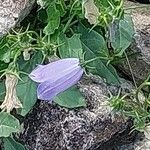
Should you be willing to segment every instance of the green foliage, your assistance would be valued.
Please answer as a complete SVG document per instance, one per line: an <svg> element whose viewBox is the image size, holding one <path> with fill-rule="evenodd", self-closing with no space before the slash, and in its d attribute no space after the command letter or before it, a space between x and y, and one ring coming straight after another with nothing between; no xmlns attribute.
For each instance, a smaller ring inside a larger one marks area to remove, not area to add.
<svg viewBox="0 0 150 150"><path fill-rule="evenodd" d="M59 31L63 30L63 28L67 29L69 24L68 23L72 21L75 16L83 17L82 16L82 5L81 1L74 1L66 0L68 1L58 0L49 1L45 0L41 0L41 4L40 2L39 5L46 10L46 15L45 13L44 17L47 17L47 22L46 26L43 31L44 31L44 33L48 35L51 34L55 34L53 33L57 31L55 30L59 30ZM40 10L38 15L40 16L41 12ZM42 14L44 14L43 12Z"/></svg>
<svg viewBox="0 0 150 150"><path fill-rule="evenodd" d="M83 49L85 53L85 59L88 60L98 57L103 58L94 61L90 63L89 62L89 67L86 69L90 72L94 74L96 74L106 79L108 83L119 84L120 82L119 76L118 76L116 71L113 67L113 66L107 63L109 60L109 55L105 40L104 39L100 34L95 31L91 31L88 29L82 26L81 26L79 30L82 34L81 39L83 47Z"/></svg>
<svg viewBox="0 0 150 150"><path fill-rule="evenodd" d="M22 104L22 108L17 109L14 113L24 116L31 110L37 99L36 93L37 85L29 79L28 75L38 64L47 63L50 58L56 56L60 58L80 58L81 66L85 68L86 73L90 73L95 74L105 79L107 83L118 85L120 84L120 79L115 68L113 67L112 63L114 59L117 59L122 57L125 51L131 43L134 32L131 17L124 15L123 0L94 0L95 4L99 11L98 21L97 24L91 25L85 17L85 11L83 5L85 1L77 0L38 0L37 2L39 6L37 15L33 14L34 18L32 18L31 26L32 30L24 25L21 29L12 30L5 36L0 39L0 103L3 103L6 96L7 89L6 91L5 75L9 74L13 75L19 79L19 81L16 86L16 95ZM148 119L147 115L147 110L149 106L149 99L143 104L142 109L136 101L125 101L126 97L119 95L111 100L111 106L116 110L122 110L128 116L134 118L135 126L138 129L143 127ZM10 136L12 133L19 132L20 128L19 121L11 114L0 111L0 135L3 139L5 150L13 150L17 149L21 150L26 149L21 145L12 138L13 137L4 138ZM80 92L78 88L75 86L57 95L54 102L63 107L69 108L86 107L86 102L83 96Z"/></svg>
<svg viewBox="0 0 150 150"><path fill-rule="evenodd" d="M124 51L129 47L132 42L134 33L134 28L131 16L129 15L125 15L124 19L123 19L119 21L120 20L115 20L112 24L110 28L110 36L111 46L113 47L115 55L118 56L122 56Z"/></svg>
<svg viewBox="0 0 150 150"><path fill-rule="evenodd" d="M0 82L0 101L3 101L5 96L5 86L4 82Z"/></svg>
<svg viewBox="0 0 150 150"><path fill-rule="evenodd" d="M17 90L18 95L19 99L21 102L23 106L23 108L19 111L22 116L24 116L29 112L36 102L37 100L36 91L36 87L37 89L36 83L35 83L29 79L30 78L26 76L21 79L24 81L21 81L18 83Z"/></svg>
<svg viewBox="0 0 150 150"><path fill-rule="evenodd" d="M59 45L60 45L58 49L59 51L60 57L63 58L82 58L83 53L82 46L80 39L80 35L78 34L74 34L71 38L67 38L66 35L62 34L59 37Z"/></svg>
<svg viewBox="0 0 150 150"><path fill-rule="evenodd" d="M0 50L1 54L0 61L1 59L0 70L1 79L0 82L0 99L1 103L3 103L5 98L7 99L6 94L5 76L5 74L10 74L14 75L19 78L19 82L17 85L17 95L13 95L18 97L22 104L22 108L18 109L17 112L23 116L25 116L31 109L37 100L36 91L36 87L37 87L35 83L29 79L28 74L29 73L35 68L37 64L41 64L43 61L43 59L47 59L50 55L54 53L55 46L53 44L49 43L48 38L47 36L42 37L37 34L37 33L33 31L29 31L27 27L26 32L20 31L18 32L14 31L10 33L1 39L1 48ZM0 112L0 136L3 137L7 137L11 135L12 133L16 133L20 131L21 126L18 119L8 113L4 112ZM10 148L10 144L11 144L13 144L13 143L12 139L10 142L10 140L6 142L8 143L9 141L9 144L4 144L7 149ZM9 98L7 102L9 103L7 105L12 105L13 103L11 104L11 99ZM16 142L14 145L15 145L19 147ZM7 93L7 95L11 94L12 93Z"/></svg>
<svg viewBox="0 0 150 150"><path fill-rule="evenodd" d="M110 96L112 97L108 100L110 101L110 106L113 107L114 110L119 111L124 109L126 101L125 103L125 96L120 97L120 93L116 96Z"/></svg>
<svg viewBox="0 0 150 150"><path fill-rule="evenodd" d="M89 50L90 48L92 52L93 50L93 54L94 53L98 56L106 58L108 61L109 57L108 59L109 55L109 52L107 46L107 44L103 36L102 36L97 32L93 30L89 31L91 30L82 25L80 25L79 28L79 33L81 33L81 40L83 44L84 45L88 47L89 47Z"/></svg>
<svg viewBox="0 0 150 150"><path fill-rule="evenodd" d="M49 34L53 34L54 33L56 29L58 29L60 22L60 13L57 9L55 4L48 6L48 8L46 9L48 17L48 23L44 30L44 33L48 35Z"/></svg>
<svg viewBox="0 0 150 150"><path fill-rule="evenodd" d="M81 93L79 92L78 88L74 86L75 87L70 88L70 89L65 91L62 93L61 93L57 96L56 97L54 101L56 103L60 105L61 106L68 108L84 107L86 106L85 100Z"/></svg>
<svg viewBox="0 0 150 150"><path fill-rule="evenodd" d="M17 119L13 116L5 112L0 112L0 137L7 137L11 135L11 133L18 132L20 131L21 127L19 123L19 120Z"/></svg>
<svg viewBox="0 0 150 150"><path fill-rule="evenodd" d="M119 111L120 112L127 117L132 118L134 123L133 130L137 130L143 132L149 124L150 120L150 109L149 111L150 105L150 95L144 96L144 92L143 94L142 89L146 86L150 86L150 82L147 82L147 80L139 86L136 90L132 92L127 94L127 95L122 96L119 94L116 96L111 96L109 100L110 104L110 105L115 111Z"/></svg>
<svg viewBox="0 0 150 150"><path fill-rule="evenodd" d="M100 13L99 20L99 25L103 26L104 27L109 26L107 25L111 24L111 21L112 23L114 19L120 20L123 16L124 12L123 5L123 0L95 0L96 4L99 9Z"/></svg>
<svg viewBox="0 0 150 150"><path fill-rule="evenodd" d="M3 142L4 144L3 147L4 145L4 150L25 150L25 147L21 144L15 141L12 137L7 137L9 138L3 138Z"/></svg>
<svg viewBox="0 0 150 150"><path fill-rule="evenodd" d="M23 108L18 111L22 116L24 116L29 112L36 102L37 100L36 91L37 87L36 83L33 82L28 76L24 75L22 75L21 78L23 80L20 80L17 86L17 94L23 106ZM32 56L31 60L29 60L25 62L24 62L22 57L18 62L21 63L20 68L23 72L29 73L35 68L37 64L41 64L43 59L42 54L41 52L37 52Z"/></svg>

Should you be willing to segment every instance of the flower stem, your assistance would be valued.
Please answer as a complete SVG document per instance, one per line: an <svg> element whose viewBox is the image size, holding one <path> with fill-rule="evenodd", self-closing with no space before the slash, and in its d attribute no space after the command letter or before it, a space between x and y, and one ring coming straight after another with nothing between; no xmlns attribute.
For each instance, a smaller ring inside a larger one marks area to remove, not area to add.
<svg viewBox="0 0 150 150"><path fill-rule="evenodd" d="M75 15L76 14L73 14L68 21L65 26L63 30L63 33L65 33L68 28L69 27L71 22Z"/></svg>
<svg viewBox="0 0 150 150"><path fill-rule="evenodd" d="M125 51L124 50L125 58L126 58L129 69L133 80L134 86L137 88L136 80L135 79L132 68L130 64L130 62L127 55Z"/></svg>
<svg viewBox="0 0 150 150"><path fill-rule="evenodd" d="M86 66L87 64L92 62L98 59L107 59L104 57L95 57L95 58L85 61L80 64L82 67Z"/></svg>

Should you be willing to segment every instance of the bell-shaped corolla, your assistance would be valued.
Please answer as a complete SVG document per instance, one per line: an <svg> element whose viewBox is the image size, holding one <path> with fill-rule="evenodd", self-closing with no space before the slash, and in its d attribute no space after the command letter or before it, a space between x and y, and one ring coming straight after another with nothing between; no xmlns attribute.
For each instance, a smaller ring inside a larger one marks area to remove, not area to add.
<svg viewBox="0 0 150 150"><path fill-rule="evenodd" d="M62 59L48 64L46 65L39 65L30 73L29 77L34 81L38 83L39 83L37 90L37 93L38 99L45 100L51 100L58 94L66 90L77 83L79 81L83 74L83 69L80 65L79 59L77 58L65 58L67 59Z"/></svg>

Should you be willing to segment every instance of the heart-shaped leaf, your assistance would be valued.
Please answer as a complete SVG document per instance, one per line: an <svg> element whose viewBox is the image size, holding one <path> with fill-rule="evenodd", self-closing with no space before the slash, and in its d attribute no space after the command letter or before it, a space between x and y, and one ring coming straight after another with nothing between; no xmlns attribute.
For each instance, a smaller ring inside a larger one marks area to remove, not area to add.
<svg viewBox="0 0 150 150"><path fill-rule="evenodd" d="M4 143L3 147L4 145L4 150L25 150L25 147L21 144L15 141L13 138L9 137L7 138L3 138L3 143Z"/></svg>
<svg viewBox="0 0 150 150"><path fill-rule="evenodd" d="M21 127L19 123L19 120L15 118L15 117L8 113L4 112L0 112L0 137L6 137L10 136L10 134L15 132L19 132Z"/></svg>
<svg viewBox="0 0 150 150"><path fill-rule="evenodd" d="M66 34L60 34L59 39L59 45L62 45L59 48L59 53L62 59L63 58L81 58L83 53L82 45L80 40L80 36L79 34L75 34L70 38L68 38L64 35Z"/></svg>
<svg viewBox="0 0 150 150"><path fill-rule="evenodd" d="M54 102L60 105L61 106L68 108L84 107L86 106L86 103L84 98L80 92L77 87L73 86L75 87L72 87L69 89L59 94L54 100Z"/></svg>
<svg viewBox="0 0 150 150"><path fill-rule="evenodd" d="M85 60L89 60L98 57L103 57L107 59L108 55L108 51L105 40L104 39L100 34L95 31L91 31L82 25L80 25L79 30L82 33L81 38L83 49L85 53ZM117 74L116 70L114 68L111 64L107 64L107 62L106 60L98 59L88 64L89 68L87 68L89 72L91 72L93 74L99 75L100 77L105 78L108 83L116 84L120 84L120 80L118 75Z"/></svg>

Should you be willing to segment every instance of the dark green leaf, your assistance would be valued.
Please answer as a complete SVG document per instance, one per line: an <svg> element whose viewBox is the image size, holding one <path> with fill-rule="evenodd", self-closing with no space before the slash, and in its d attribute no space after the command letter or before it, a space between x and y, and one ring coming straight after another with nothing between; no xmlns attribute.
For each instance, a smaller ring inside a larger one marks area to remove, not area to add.
<svg viewBox="0 0 150 150"><path fill-rule="evenodd" d="M0 61L2 61L9 62L10 60L10 49L7 42L6 38L5 37L1 39L0 40Z"/></svg>
<svg viewBox="0 0 150 150"><path fill-rule="evenodd" d="M1 81L0 84L0 101L3 101L5 96L5 86L4 81Z"/></svg>
<svg viewBox="0 0 150 150"><path fill-rule="evenodd" d="M37 87L35 82L34 82L30 79L28 79L30 78L26 76L21 79L24 81L19 81L18 85L17 86L17 94L23 106L24 107L20 110L20 114L23 116L24 116L29 112L36 102L37 100L36 91Z"/></svg>
<svg viewBox="0 0 150 150"><path fill-rule="evenodd" d="M23 81L19 81L18 85L17 86L17 94L19 98L23 105L23 109L21 109L20 114L24 116L27 114L36 102L37 101L36 90L37 86L36 86L35 82L34 82L27 77L29 76L21 76L21 77ZM43 57L41 52L36 52L29 61L25 61L22 59L20 59L18 63L19 63L20 69L22 71L29 73L38 65L36 64L41 64Z"/></svg>
<svg viewBox="0 0 150 150"><path fill-rule="evenodd" d="M38 51L39 52L35 52L32 56L30 60L26 61L25 61L23 57L20 57L19 61L18 59L19 69L21 71L23 71L27 73L30 73L37 65L42 63L43 57L42 52Z"/></svg>
<svg viewBox="0 0 150 150"><path fill-rule="evenodd" d="M110 36L111 44L115 51L115 54L119 55L117 56L122 56L123 52L129 47L133 39L134 33L135 33L134 31L134 27L131 16L127 15L126 15L124 19L119 21L118 20L114 21L115 22L111 25L110 34L111 32Z"/></svg>
<svg viewBox="0 0 150 150"><path fill-rule="evenodd" d="M75 34L70 38L68 38L63 34L62 33L59 37L59 43L61 46L59 48L59 53L61 58L71 58L69 57L76 58L81 58L83 53L82 46L80 39L80 35L79 34Z"/></svg>
<svg viewBox="0 0 150 150"><path fill-rule="evenodd" d="M0 137L6 137L10 136L11 133L18 132L20 131L21 127L19 123L19 120L15 118L15 117L8 113L4 112L0 112Z"/></svg>
<svg viewBox="0 0 150 150"><path fill-rule="evenodd" d="M61 93L55 98L54 102L60 105L61 106L68 108L74 108L83 106L84 108L86 105L86 103L84 98L80 92L77 87L75 87L75 86Z"/></svg>
<svg viewBox="0 0 150 150"><path fill-rule="evenodd" d="M39 11L37 16L39 20L43 23L47 23L47 15L46 10L43 10L43 9Z"/></svg>
<svg viewBox="0 0 150 150"><path fill-rule="evenodd" d="M8 64L1 61L0 62L0 70L3 70L7 68L8 66ZM1 73L0 72L0 74L1 74Z"/></svg>
<svg viewBox="0 0 150 150"><path fill-rule="evenodd" d="M109 54L108 50L107 45L104 39L100 34L95 31L91 30L93 31L91 31L82 25L79 25L79 32L82 34L81 39L82 43L84 40L84 44L87 45L88 45L89 49L91 49L93 52L94 53L98 56L101 57L108 57L109 55Z"/></svg>
<svg viewBox="0 0 150 150"><path fill-rule="evenodd" d="M82 34L81 39L83 47L83 49L85 52L85 60L89 60L98 57L107 57L108 53L108 52L105 41L104 40L101 35L94 31L90 31L90 33L88 29L82 27L81 29L80 27L80 31ZM108 83L117 84L119 84L120 83L119 78L116 71L113 67L113 66L109 64L108 66L107 61L101 60L102 59L97 59L97 60L92 62L89 64L88 65L94 69L87 68L90 73L96 74L102 77L103 78L105 78Z"/></svg>
<svg viewBox="0 0 150 150"><path fill-rule="evenodd" d="M48 25L45 27L44 32L45 34L50 35L48 34L53 34L54 33L56 29L58 29L60 22L60 12L57 10L55 5L51 5L45 10L47 11L48 19Z"/></svg>
<svg viewBox="0 0 150 150"><path fill-rule="evenodd" d="M7 138L3 138L3 145L4 143L3 147L4 145L4 150L25 150L25 147L21 144L15 141L13 138L9 137Z"/></svg>

